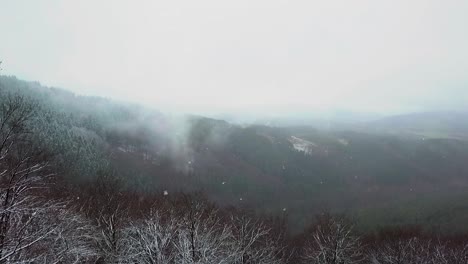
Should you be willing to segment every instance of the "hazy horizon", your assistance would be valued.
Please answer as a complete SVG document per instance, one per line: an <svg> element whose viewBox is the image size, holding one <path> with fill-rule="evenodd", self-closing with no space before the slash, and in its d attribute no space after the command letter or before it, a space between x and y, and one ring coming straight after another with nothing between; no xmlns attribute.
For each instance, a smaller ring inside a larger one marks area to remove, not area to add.
<svg viewBox="0 0 468 264"><path fill-rule="evenodd" d="M100 96L150 105L158 109L207 114L281 115L341 111L382 114L427 111L464 110L468 102L468 30L466 32L468 1L394 1L385 3L372 1L339 1L321 2L299 1L292 3L285 1L182 1L169 2L155 1L78 1L74 2L50 1L33 2L32 1L3 1L0 10L0 58L3 62L1 73L32 81L38 81L45 85L68 89L79 94Z"/></svg>

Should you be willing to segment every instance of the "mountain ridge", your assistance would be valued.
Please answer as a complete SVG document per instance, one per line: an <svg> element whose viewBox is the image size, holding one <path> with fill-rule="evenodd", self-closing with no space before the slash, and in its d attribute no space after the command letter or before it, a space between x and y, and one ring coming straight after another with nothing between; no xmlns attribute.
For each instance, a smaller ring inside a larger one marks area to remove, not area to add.
<svg viewBox="0 0 468 264"><path fill-rule="evenodd" d="M442 137L427 137L384 126L380 129L371 129L373 123L337 129L321 129L308 126L275 127L262 125L239 126L225 121L197 116L171 116L135 105L117 103L108 99L75 95L68 91L43 87L36 83L27 83L11 77L0 76L0 95L5 99L9 93L23 96L38 106L37 115L32 125L37 134L37 144L42 144L55 155L55 163L65 177L73 181L87 181L103 173L114 172L126 182L127 187L146 192L187 190L191 191L202 190L219 203L247 206L261 211L281 214L286 207L291 220L299 226L306 218L323 209L339 212L347 211L357 213L362 209L371 210L382 208L390 198L402 207L408 201L422 201L417 197L429 196L436 197L450 195L461 197L468 187L468 142L450 136ZM306 144L307 148L298 147L298 143ZM434 212L429 209L426 213L431 216ZM460 212L461 218L468 212Z"/></svg>

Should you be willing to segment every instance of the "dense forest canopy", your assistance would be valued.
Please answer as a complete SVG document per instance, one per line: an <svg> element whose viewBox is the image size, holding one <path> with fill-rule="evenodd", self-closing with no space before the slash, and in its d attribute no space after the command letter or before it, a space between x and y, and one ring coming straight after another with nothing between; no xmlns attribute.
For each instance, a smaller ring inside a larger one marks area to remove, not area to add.
<svg viewBox="0 0 468 264"><path fill-rule="evenodd" d="M380 129L370 130L371 123L349 126L345 129L316 129L312 127L275 127L263 125L239 126L224 121L197 116L165 114L145 107L96 97L79 96L62 89L43 87L38 83L22 81L10 76L0 76L0 174L1 178L0 243L0 262L7 263L347 263L468 263L466 237L453 235L465 231L468 211L463 201L468 185L468 144L463 125L449 127L457 132L441 136L408 129L383 130L385 120L379 121ZM399 116L390 120L398 124Z"/></svg>
<svg viewBox="0 0 468 264"><path fill-rule="evenodd" d="M64 178L73 182L93 181L98 175L113 174L120 178L128 188L140 192L152 193L165 191L204 191L214 200L223 204L250 207L278 215L286 209L292 222L300 229L309 218L323 210L350 214L367 222L366 228L377 227L377 220L381 225L383 210L389 211L393 218L384 224L427 224L430 228L463 229L466 215L462 202L468 185L467 172L468 142L451 134L434 136L421 130L398 130L383 129L386 119L343 129L326 130L309 127L271 127L262 125L238 126L223 121L196 116L166 114L134 104L121 103L98 97L79 96L62 89L44 87L37 83L26 82L3 75L0 80L2 101L16 94L35 106L34 116L31 122L35 142L53 155L54 164ZM462 119L432 129L433 133L450 129L458 131L458 135L467 135ZM389 118L389 124L409 123L404 118ZM367 128L377 123L378 131ZM420 207L415 212L411 207ZM450 210L442 213L438 210Z"/></svg>

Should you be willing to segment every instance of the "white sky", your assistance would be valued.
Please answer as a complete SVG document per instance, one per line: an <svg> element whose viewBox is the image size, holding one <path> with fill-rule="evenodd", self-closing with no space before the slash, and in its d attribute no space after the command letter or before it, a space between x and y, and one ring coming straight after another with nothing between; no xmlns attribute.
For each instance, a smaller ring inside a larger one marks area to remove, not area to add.
<svg viewBox="0 0 468 264"><path fill-rule="evenodd" d="M139 1L97 0L66 1L62 0L0 0L0 58L3 62L3 74L11 74L23 79L39 81L46 85L62 87L83 94L97 95L146 103L158 108L174 108L186 111L307 111L318 109L334 108L376 112L461 109L468 104L468 1L446 0L344 0L340 1L220 0L143 0Z"/></svg>

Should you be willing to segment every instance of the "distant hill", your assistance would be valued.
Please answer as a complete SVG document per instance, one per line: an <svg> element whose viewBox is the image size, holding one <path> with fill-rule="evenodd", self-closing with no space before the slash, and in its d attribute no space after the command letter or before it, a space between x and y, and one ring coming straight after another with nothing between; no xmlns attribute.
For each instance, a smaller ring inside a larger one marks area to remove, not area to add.
<svg viewBox="0 0 468 264"><path fill-rule="evenodd" d="M392 133L402 133L429 138L451 138L468 140L468 112L427 112L423 113L417 113L402 115L388 117L371 122L365 123L364 128L372 131Z"/></svg>
<svg viewBox="0 0 468 264"><path fill-rule="evenodd" d="M434 200L450 202L460 201L468 189L468 142L464 140L468 134L467 115L463 113L424 113L391 117L336 129L323 129L306 126L277 127L262 125L239 126L225 121L197 116L166 115L137 105L118 103L102 98L79 96L61 89L43 87L37 83L25 82L12 77L0 76L0 100L13 96L23 96L37 106L36 117L31 125L37 133L36 144L43 144L54 156L55 164L64 178L73 181L86 181L102 174L117 174L131 188L143 192L153 192L187 190L203 190L220 203L250 207L260 211L281 214L286 210L291 220L299 227L312 215L322 210L354 213L371 221L387 207L388 213L399 211L393 222L420 220L435 214L437 209L427 206L425 211L418 212L402 210L408 203L429 203ZM460 219L468 216L468 212L461 209L453 214ZM431 217L431 224L442 224L442 220ZM455 219L446 225L462 222ZM412 218L411 214L417 214L419 218Z"/></svg>

